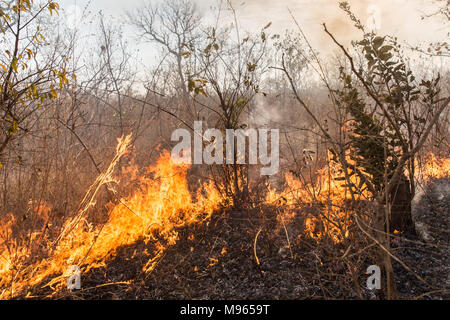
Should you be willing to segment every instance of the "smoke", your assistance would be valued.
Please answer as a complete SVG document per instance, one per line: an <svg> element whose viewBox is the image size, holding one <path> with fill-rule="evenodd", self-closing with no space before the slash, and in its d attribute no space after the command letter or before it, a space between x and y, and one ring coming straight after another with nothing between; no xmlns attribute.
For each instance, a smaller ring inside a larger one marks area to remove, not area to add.
<svg viewBox="0 0 450 320"><path fill-rule="evenodd" d="M353 40L358 40L361 36L345 13L339 7L339 0L230 0L236 12L241 32L257 32L269 22L273 22L269 32L283 35L286 30L295 31L296 27L288 11L291 10L295 18L315 49L324 54L332 53L337 48L323 31L322 23L326 23L327 27L337 38L341 42L347 45ZM412 45L417 45L424 42L447 41L447 27L441 19L435 18L421 19L425 15L437 11L437 4L435 0L348 0L352 10L365 25L375 9L375 16L379 16L379 33L394 35ZM90 3L89 9L95 12L99 10L117 17L123 17L124 11L139 7L144 2L149 0L98 0L94 1L84 0L60 0L62 8L71 9L67 6L76 4L80 7ZM234 21L231 11L227 9L227 0L192 0L205 19L205 22L215 24L217 20L217 11L220 6L223 10L219 20L222 26L228 25ZM153 4L164 0L150 0ZM152 56L147 60L153 60Z"/></svg>
<svg viewBox="0 0 450 320"><path fill-rule="evenodd" d="M329 38L323 31L322 23L326 23L327 27L341 42L348 44L352 40L360 39L361 35L347 15L339 7L339 0L281 0L277 1L263 0L232 0L233 7L235 8L241 29L251 32L258 31L270 21L272 22L271 32L281 34L288 30L295 30L295 24L288 11L291 10L295 18L315 48L320 51L329 53L335 49ZM423 42L445 40L447 35L445 26L438 18L422 19L422 16L435 10L436 6L431 0L348 0L353 12L365 26L371 18L376 17L376 23L379 28L378 33L396 35L400 40L406 41L411 44L416 44ZM200 8L207 10L211 2L207 0L197 0Z"/></svg>
<svg viewBox="0 0 450 320"><path fill-rule="evenodd" d="M280 108L275 107L273 104L268 104L264 97L257 95L254 101L254 108L252 111L249 121L249 125L257 128L261 128L266 127L273 122L277 123L281 121L282 117L280 114Z"/></svg>

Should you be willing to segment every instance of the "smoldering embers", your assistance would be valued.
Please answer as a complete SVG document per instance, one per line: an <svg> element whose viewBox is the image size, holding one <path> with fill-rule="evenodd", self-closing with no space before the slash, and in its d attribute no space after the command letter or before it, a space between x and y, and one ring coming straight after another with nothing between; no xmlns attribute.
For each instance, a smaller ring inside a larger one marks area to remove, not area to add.
<svg viewBox="0 0 450 320"><path fill-rule="evenodd" d="M179 142L172 150L171 156L173 161L191 164L223 165L224 163L229 164L246 164L246 157L247 137L248 139L248 154L249 164L254 165L258 164L258 157L260 164L267 167L261 168L261 175L272 175L277 173L279 168L279 129L236 129L225 129L225 138L220 129L208 129L203 133L203 121L194 121L194 136L193 140L194 146L192 150L192 139L191 132L185 129L178 129L174 131L171 137L171 141L175 142ZM203 142L208 143L203 150ZM270 156L269 154L269 135L270 137Z"/></svg>

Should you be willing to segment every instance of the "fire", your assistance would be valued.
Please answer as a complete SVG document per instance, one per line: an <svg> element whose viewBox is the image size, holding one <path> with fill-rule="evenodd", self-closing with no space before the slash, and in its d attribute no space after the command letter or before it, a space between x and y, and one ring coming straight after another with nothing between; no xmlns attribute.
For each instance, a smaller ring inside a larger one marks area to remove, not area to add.
<svg viewBox="0 0 450 320"><path fill-rule="evenodd" d="M285 205L286 209L283 213L284 218L292 215L291 210L297 208L315 207L318 214L307 214L305 218L305 234L311 238L318 240L322 238L326 235L330 237L334 243L339 243L349 236L349 228L352 216L352 211L343 209L347 207L346 202L352 197L343 178L338 164L330 162L327 166L317 171L317 177L313 183L308 183L291 173L285 174L286 188L279 192L273 189L269 190L266 199L266 203L271 204L277 203ZM355 175L350 178L351 183L359 184ZM367 194L362 194L362 199Z"/></svg>
<svg viewBox="0 0 450 320"><path fill-rule="evenodd" d="M285 174L286 188L281 191L270 189L266 197L266 203L271 204L284 205L286 209L282 212L282 217L291 217L293 209L316 205L321 207L319 215L306 214L304 225L304 234L313 239L319 240L327 236L332 239L334 243L340 243L350 235L349 228L351 224L354 212L348 208L348 201L352 198L341 172L338 164L332 163L327 163L329 164L317 172L317 177L314 183L306 183L301 179L295 176L291 173ZM450 158L437 158L432 152L425 157L425 161L420 165L416 161L416 169L415 180L419 181L426 182L434 178L445 178L450 176ZM350 176L350 182L355 185L359 185L356 175ZM363 193L358 200L368 200L368 193Z"/></svg>
<svg viewBox="0 0 450 320"><path fill-rule="evenodd" d="M423 165L418 167L422 168L417 175L416 173L416 178L424 181L428 181L434 179L446 178L450 177L450 158L444 158L438 159L434 154L430 152L426 157Z"/></svg>
<svg viewBox="0 0 450 320"><path fill-rule="evenodd" d="M143 267L143 272L149 272L157 265L167 248L179 241L178 228L207 221L216 210L230 202L222 197L213 182L205 183L196 191L189 190L187 179L189 165L172 161L169 152L164 151L156 163L148 168L143 176L139 176L135 167L130 166L122 170L123 175L137 181L137 190L129 196L119 199L109 208L107 221L102 224L94 224L87 215L94 207L99 190L106 186L114 198L118 195L111 187L118 182L113 174L121 157L127 153L131 137L119 139L115 156L105 172L101 173L85 194L75 215L66 221L59 221L51 213L51 208L44 203L30 203L26 216L22 218L9 214L0 218L0 299L6 299L24 295L30 287L43 284L50 287L55 294L64 288L69 266L76 265L85 273L94 268L104 266L107 260L113 257L119 248L141 241L150 242L157 248L154 252L147 252L149 260ZM328 237L335 243L340 243L349 237L349 228L354 213L347 206L351 196L337 164L330 163L319 171L314 182L310 183L290 173L285 175L286 188L280 191L269 189L264 203L277 206L278 220L284 227L289 241L285 223L291 221L299 208L305 211L305 235L316 240ZM438 159L431 153L419 171L424 180L449 176L450 158ZM217 258L211 258L210 265L217 264ZM223 248L220 255L225 257L227 249ZM358 184L353 175L351 183ZM193 240L195 235L190 235L188 239Z"/></svg>
<svg viewBox="0 0 450 320"><path fill-rule="evenodd" d="M148 168L147 174L139 180L139 190L130 196L123 199L109 211L109 218L105 225L94 226L85 216L86 211L93 206L97 192L101 186L112 182L112 172L119 159L125 152L130 139L119 140L116 156L107 171L101 175L91 187L82 202L81 208L77 215L65 224L60 235L53 242L48 241L38 244L45 245L40 252L32 252L24 242L13 238L11 232L17 222L11 214L1 222L0 263L0 298L10 298L22 293L29 287L50 281L46 284L56 291L64 287L65 273L70 265L78 265L86 274L90 269L103 266L106 260L114 255L118 248L132 244L139 240L150 241L157 241L155 235L165 241L155 242L158 249L144 267L144 271L149 271L156 265L157 261L167 247L176 243L178 239L177 228L183 226L207 220L219 206L222 199L212 184L204 184L193 198L188 188L186 177L189 166L172 162L168 152L164 152L154 165ZM39 255L40 258L34 258L30 255ZM30 243L40 237L34 237Z"/></svg>

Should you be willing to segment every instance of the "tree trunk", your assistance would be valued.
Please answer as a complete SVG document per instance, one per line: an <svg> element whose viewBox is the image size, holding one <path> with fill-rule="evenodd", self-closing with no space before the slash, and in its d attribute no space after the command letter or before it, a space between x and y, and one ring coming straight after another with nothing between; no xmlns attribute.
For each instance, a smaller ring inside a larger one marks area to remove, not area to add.
<svg viewBox="0 0 450 320"><path fill-rule="evenodd" d="M375 223L374 237L379 242L378 251L378 265L384 268L385 281L382 279L382 286L380 294L381 299L393 300L397 300L397 291L393 269L390 256L388 252L390 249L390 235L386 232L387 228L387 218L389 214L389 206L386 205L384 199L377 199L377 209L374 223Z"/></svg>
<svg viewBox="0 0 450 320"><path fill-rule="evenodd" d="M413 221L411 215L411 207L412 195L410 189L410 183L404 176L399 182L392 190L390 195L391 209L390 217L389 222L389 232L393 233L396 230L400 232L415 233L415 229Z"/></svg>

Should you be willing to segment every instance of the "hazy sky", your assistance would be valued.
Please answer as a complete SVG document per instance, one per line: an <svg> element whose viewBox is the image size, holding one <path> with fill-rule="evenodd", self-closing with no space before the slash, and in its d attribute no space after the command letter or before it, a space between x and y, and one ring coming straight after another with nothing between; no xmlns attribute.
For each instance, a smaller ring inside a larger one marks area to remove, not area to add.
<svg viewBox="0 0 450 320"><path fill-rule="evenodd" d="M270 32L283 34L286 29L293 29L295 26L288 12L288 8L292 11L299 24L315 48L327 53L331 52L336 48L323 32L322 23L326 23L328 27L340 41L347 43L351 40L360 38L346 15L339 9L338 0L231 0L236 10L241 30L258 31L269 22L273 22ZM348 0L353 10L363 23L367 21L373 12L377 17L380 34L394 34L401 40L407 41L411 44L415 44L432 41L447 40L448 25L444 25L443 21L438 19L421 19L422 15L433 11L430 5L434 0ZM85 6L90 2L89 9L93 14L101 10L106 15L111 15L121 20L125 10L137 8L145 1L155 3L160 0L59 0L62 8L75 19L74 12L78 12L78 17ZM211 8L217 7L221 0L192 0L205 18L212 17ZM224 19L223 24L227 23L231 20ZM224 7L226 0L222 0Z"/></svg>

